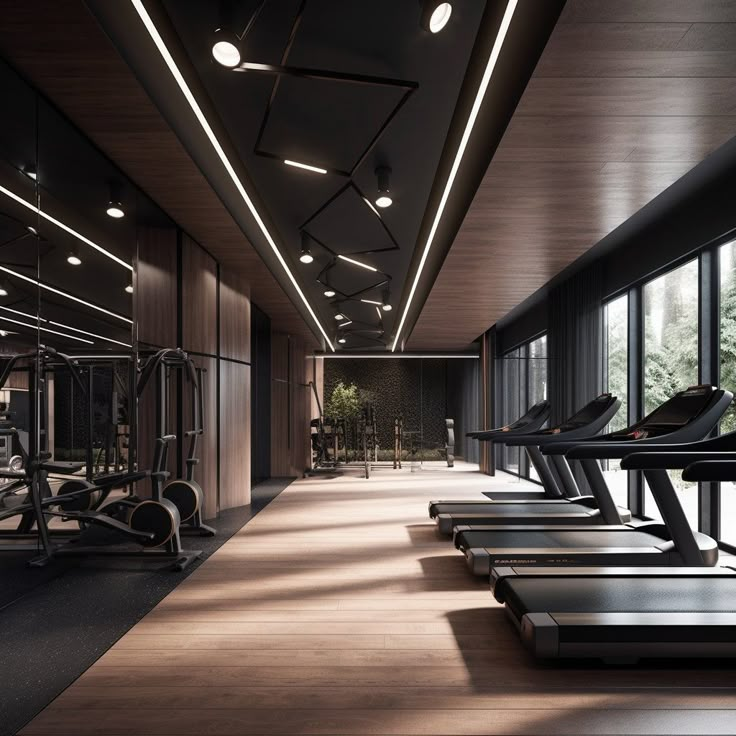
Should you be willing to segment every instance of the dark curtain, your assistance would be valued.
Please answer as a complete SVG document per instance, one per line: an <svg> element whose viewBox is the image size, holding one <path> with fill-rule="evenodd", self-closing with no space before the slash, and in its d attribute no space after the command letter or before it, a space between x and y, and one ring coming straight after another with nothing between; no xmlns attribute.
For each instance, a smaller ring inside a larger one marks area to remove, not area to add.
<svg viewBox="0 0 736 736"><path fill-rule="evenodd" d="M482 402L480 372L480 360L449 359L447 363L447 417L454 419L455 455L462 458L467 462L480 463L479 442L466 438L465 433L482 427Z"/></svg>
<svg viewBox="0 0 736 736"><path fill-rule="evenodd" d="M549 399L551 403L553 425L562 422L603 391L603 337L602 274L599 266L592 266L575 275L551 291L550 298L548 341Z"/></svg>

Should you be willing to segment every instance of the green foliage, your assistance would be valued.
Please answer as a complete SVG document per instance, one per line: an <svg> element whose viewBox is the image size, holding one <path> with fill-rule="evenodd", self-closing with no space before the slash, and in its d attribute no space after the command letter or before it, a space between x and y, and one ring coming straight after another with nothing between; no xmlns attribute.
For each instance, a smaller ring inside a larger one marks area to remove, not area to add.
<svg viewBox="0 0 736 736"><path fill-rule="evenodd" d="M351 420L359 416L361 409L361 402L358 387L354 384L345 385L340 380L335 386L325 405L325 416L337 421Z"/></svg>
<svg viewBox="0 0 736 736"><path fill-rule="evenodd" d="M721 365L721 387L736 393L736 264L731 253L730 263L728 267L722 262L721 312L720 339ZM736 411L732 405L721 421L721 432L725 433L736 430Z"/></svg>

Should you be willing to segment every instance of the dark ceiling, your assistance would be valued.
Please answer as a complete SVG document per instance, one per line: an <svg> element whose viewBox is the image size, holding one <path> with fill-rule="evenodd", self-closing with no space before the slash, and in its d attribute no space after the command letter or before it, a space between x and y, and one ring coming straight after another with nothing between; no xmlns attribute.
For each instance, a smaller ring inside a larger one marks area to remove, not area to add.
<svg viewBox="0 0 736 736"><path fill-rule="evenodd" d="M349 333L345 349L377 346L376 340L389 341L398 311L382 312L358 299L381 301L385 280L390 280L393 307L401 295L427 202L481 19L485 3L469 0L455 1L450 24L436 36L419 27L419 3L378 0L372 3L288 0L266 3L243 44L243 61L372 77L376 79L359 83L229 70L214 62L210 53L211 31L219 25L218 3L195 0L167 0L164 5L198 74L294 262L303 288L327 330L336 333L335 311L341 312L354 323L340 331ZM390 167L393 205L377 214L363 199L377 197L376 167ZM242 31L261 2L245 0L234 4L236 32ZM286 158L353 174L351 178L336 174L322 175L283 165ZM302 226L311 236L313 264L298 263ZM336 253L352 256L378 269L375 273L334 258ZM334 299L324 298L325 283L338 293ZM295 33L286 60L283 54L296 23ZM390 118L407 93L406 103Z"/></svg>

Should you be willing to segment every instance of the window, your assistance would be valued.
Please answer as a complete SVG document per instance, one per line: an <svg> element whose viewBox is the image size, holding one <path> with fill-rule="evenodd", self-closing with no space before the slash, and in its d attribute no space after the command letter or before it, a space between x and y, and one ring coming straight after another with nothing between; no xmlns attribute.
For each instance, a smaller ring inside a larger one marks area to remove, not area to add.
<svg viewBox="0 0 736 736"><path fill-rule="evenodd" d="M500 362L501 388L501 420L504 425L515 421L533 405L547 398L547 336L542 336L504 355ZM498 467L526 478L538 480L538 476L528 461L526 453L517 447L498 446Z"/></svg>
<svg viewBox="0 0 736 736"><path fill-rule="evenodd" d="M628 404L627 400L628 386L628 294L607 303L604 307L605 328L604 333L604 363L606 391L618 397L621 401L621 407L609 425L608 431L618 431L628 426ZM604 461L604 473L607 484L617 504L625 509L628 505L628 473L621 470L619 460Z"/></svg>
<svg viewBox="0 0 736 736"><path fill-rule="evenodd" d="M644 396L645 414L649 413L676 393L698 382L698 261L694 260L647 283L644 288ZM683 482L679 470L670 474L691 525L697 529L698 509L698 485ZM649 489L645 487L644 513L650 517L660 519L659 511Z"/></svg>
<svg viewBox="0 0 736 736"><path fill-rule="evenodd" d="M720 287L720 387L728 390L736 394L736 241L719 247ZM720 496L721 538L731 544L736 544L736 484L722 482ZM733 403L719 424L721 433L730 432L736 430L736 410Z"/></svg>

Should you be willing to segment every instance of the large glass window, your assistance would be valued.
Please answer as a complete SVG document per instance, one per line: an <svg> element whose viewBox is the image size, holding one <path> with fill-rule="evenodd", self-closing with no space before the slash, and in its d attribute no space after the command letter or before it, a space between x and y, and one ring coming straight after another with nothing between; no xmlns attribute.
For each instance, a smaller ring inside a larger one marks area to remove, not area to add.
<svg viewBox="0 0 736 736"><path fill-rule="evenodd" d="M736 393L736 240L719 248L720 275L720 387ZM736 483L721 483L721 538L731 544L736 544ZM733 403L721 421L720 430L723 433L736 430L736 410Z"/></svg>
<svg viewBox="0 0 736 736"><path fill-rule="evenodd" d="M628 404L627 400L628 388L628 294L607 302L604 308L605 328L604 332L605 346L605 358L604 362L606 390L621 399L621 407L609 425L608 431L618 431L628 426ZM624 508L628 506L628 472L620 470L620 460L605 461L603 469L606 481L617 504Z"/></svg>
<svg viewBox="0 0 736 736"><path fill-rule="evenodd" d="M676 393L698 382L698 261L694 260L647 283L644 288L644 395L645 415ZM698 509L698 484L683 483L680 471L670 473L691 525L697 529ZM644 514L653 518L662 518L649 489L645 488Z"/></svg>
<svg viewBox="0 0 736 736"><path fill-rule="evenodd" d="M502 402L502 423L507 424L516 420L533 405L547 398L547 340L545 335L523 345L503 356L500 367L502 380L501 398ZM509 447L499 446L498 451L498 464L500 468L527 478L538 480L538 476L528 461L526 454L517 447Z"/></svg>

